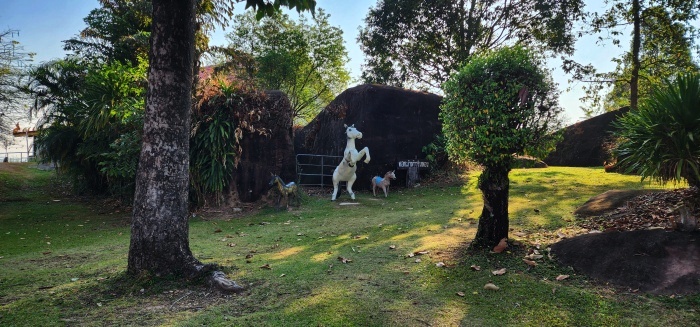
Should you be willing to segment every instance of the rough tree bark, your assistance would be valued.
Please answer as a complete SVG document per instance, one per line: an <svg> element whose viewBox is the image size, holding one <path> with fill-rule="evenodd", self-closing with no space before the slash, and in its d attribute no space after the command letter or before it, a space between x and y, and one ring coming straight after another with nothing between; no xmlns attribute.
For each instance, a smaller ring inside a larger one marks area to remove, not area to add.
<svg viewBox="0 0 700 327"><path fill-rule="evenodd" d="M149 272L156 275L191 274L202 268L201 264L193 255L189 247L188 226L189 150L189 138L194 50L195 18L195 0L154 0L151 45L149 53L150 65L148 75L148 89L143 134L143 142L137 174L128 263L128 271L134 274Z"/></svg>
<svg viewBox="0 0 700 327"><path fill-rule="evenodd" d="M640 13L641 9L639 0L633 0L632 6L633 22L632 58L632 69L630 83L630 107L634 110L638 109L639 87L639 79L640 61L641 35L641 24Z"/></svg>
<svg viewBox="0 0 700 327"><path fill-rule="evenodd" d="M509 222L508 217L508 207L509 181L508 174L510 170L507 166L495 166L493 167L485 167L479 179L478 186L482 193L484 204L479 221L477 233L471 246L475 248L488 248L497 245L501 239L508 237Z"/></svg>
<svg viewBox="0 0 700 327"><path fill-rule="evenodd" d="M189 175L189 144L195 45L195 24L197 0L152 0L152 26L149 55L148 89L141 150L136 180L136 188L131 227L131 238L128 262L128 272L132 274L148 273L157 276L172 275L188 277L195 277L212 270L217 265L203 265L194 256L189 247L188 207ZM223 272L214 271L209 281L222 290L239 292L245 289L227 278ZM271 3L265 0L246 0L247 5L264 13L271 12L280 2ZM315 8L315 0L285 0L284 5L302 10Z"/></svg>

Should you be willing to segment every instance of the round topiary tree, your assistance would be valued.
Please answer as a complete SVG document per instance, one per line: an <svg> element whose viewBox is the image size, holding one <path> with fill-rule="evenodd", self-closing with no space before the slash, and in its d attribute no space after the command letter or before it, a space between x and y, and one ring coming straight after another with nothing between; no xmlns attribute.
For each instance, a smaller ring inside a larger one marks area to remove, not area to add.
<svg viewBox="0 0 700 327"><path fill-rule="evenodd" d="M554 147L556 137L552 132L560 127L558 116L561 110L557 102L557 92L547 70L542 67L542 62L531 50L518 46L502 48L472 59L466 64L443 85L445 96L442 103L440 116L443 126L443 132L447 140L446 149L451 160L458 162L472 161L482 166L483 170L478 181L478 186L483 195L484 205L479 221L478 230L472 247L481 248L494 246L502 239L508 237L508 209L509 175L515 154L525 154L540 158Z"/></svg>
<svg viewBox="0 0 700 327"><path fill-rule="evenodd" d="M700 187L700 73L679 76L673 80L653 89L650 96L641 101L637 110L630 111L617 121L615 135L619 141L614 152L619 160L618 165L627 172L641 175L643 179L650 178L662 183L686 180L690 186Z"/></svg>

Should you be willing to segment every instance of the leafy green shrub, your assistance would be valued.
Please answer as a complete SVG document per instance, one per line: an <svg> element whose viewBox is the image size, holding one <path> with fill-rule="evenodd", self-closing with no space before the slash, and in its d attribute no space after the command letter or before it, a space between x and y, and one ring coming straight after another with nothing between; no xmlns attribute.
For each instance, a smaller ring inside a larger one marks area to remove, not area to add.
<svg viewBox="0 0 700 327"><path fill-rule="evenodd" d="M700 186L700 73L679 76L668 82L653 89L649 97L644 99L639 105L638 110L631 111L617 121L615 135L619 140L615 153L619 160L618 165L627 172L641 175L643 179L650 179L664 183L671 181L680 181L684 179L692 186Z"/></svg>
<svg viewBox="0 0 700 327"><path fill-rule="evenodd" d="M485 55L474 57L443 85L445 95L441 108L440 117L447 142L446 149L450 159L457 163L473 161L484 168L477 184L483 195L484 205L480 218L478 230L472 247L491 247L508 236L508 199L509 183L508 174L512 167L514 154L522 155L541 156L553 148L555 139L552 132L559 127L558 113L562 110L557 106L556 90L541 61L528 49L516 46L499 49Z"/></svg>
<svg viewBox="0 0 700 327"><path fill-rule="evenodd" d="M423 147L422 146L422 151L425 155L426 160L429 162L431 172L433 172L444 166L448 161L448 157L447 153L445 149L446 143L446 139L443 134L435 135L434 141Z"/></svg>
<svg viewBox="0 0 700 327"><path fill-rule="evenodd" d="M134 167L138 157L144 102L147 63L143 58L136 65L113 62L105 64L87 62L74 59L68 59L48 63L41 66L32 73L37 83L33 86L41 96L42 105L47 109L46 121L36 141L36 147L42 160L57 162L61 171L72 177L75 185L80 192L103 193L117 195L125 199L130 199L133 193L133 184L135 172L126 167ZM126 138L131 141L125 143L119 143ZM128 150L125 146L133 147Z"/></svg>
<svg viewBox="0 0 700 327"><path fill-rule="evenodd" d="M255 124L265 113L266 109L264 105L266 95L249 84L225 75L216 75L203 81L198 92L198 102L194 109L192 117L192 129L190 141L190 172L194 201L201 204L207 195L213 195L217 204L222 198L223 194L229 187L242 150L239 144L245 133L266 133L265 129L257 128Z"/></svg>
<svg viewBox="0 0 700 327"><path fill-rule="evenodd" d="M135 187L135 180L141 146L141 130L134 130L121 136L110 144L110 151L101 154L101 161L99 162L100 170L107 178L109 182L110 193L120 196L123 200L128 201L133 198Z"/></svg>

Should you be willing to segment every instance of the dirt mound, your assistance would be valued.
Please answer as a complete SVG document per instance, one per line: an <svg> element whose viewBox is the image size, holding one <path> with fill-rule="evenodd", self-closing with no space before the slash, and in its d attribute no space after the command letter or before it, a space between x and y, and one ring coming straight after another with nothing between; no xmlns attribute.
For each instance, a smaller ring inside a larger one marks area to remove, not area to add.
<svg viewBox="0 0 700 327"><path fill-rule="evenodd" d="M551 166L591 167L604 165L604 161L608 159L608 154L605 145L611 141L610 134L613 130L612 123L620 116L629 111L629 107L625 107L618 110L605 113L600 115L572 125L565 128L563 132L563 139L557 144L556 149L545 158L544 162Z"/></svg>
<svg viewBox="0 0 700 327"><path fill-rule="evenodd" d="M656 192L634 190L628 191L609 191L593 198L576 211L581 215L578 224L588 230L607 231L588 234L566 239L552 245L552 252L561 264L573 267L576 271L601 281L634 290L656 294L681 294L700 293L700 232L683 232L670 230L678 212L674 209L682 202L692 201L697 195L698 189L683 189L674 191ZM696 210L692 212L697 216L700 212Z"/></svg>
<svg viewBox="0 0 700 327"><path fill-rule="evenodd" d="M634 290L656 294L687 294L700 292L700 232L683 232L658 230L645 230L588 234L564 240L552 245L552 252L561 264L573 267L576 271L603 282L607 282Z"/></svg>
<svg viewBox="0 0 700 327"><path fill-rule="evenodd" d="M611 211L626 204L627 202L640 195L656 191L654 190L610 190L591 198L580 207L575 210L574 214L581 217L599 216Z"/></svg>
<svg viewBox="0 0 700 327"><path fill-rule="evenodd" d="M675 224L680 221L681 211L677 209L683 206L689 206L691 215L695 217L700 217L700 206L694 204L700 191L696 188L689 188L670 191L650 191L646 192L637 190L621 191L609 191L593 198L575 211L575 213L588 212L596 212L591 209L598 208L598 214L579 221L581 227L591 230L610 231L614 230L625 231L655 228L673 229ZM613 206L615 202L619 203Z"/></svg>

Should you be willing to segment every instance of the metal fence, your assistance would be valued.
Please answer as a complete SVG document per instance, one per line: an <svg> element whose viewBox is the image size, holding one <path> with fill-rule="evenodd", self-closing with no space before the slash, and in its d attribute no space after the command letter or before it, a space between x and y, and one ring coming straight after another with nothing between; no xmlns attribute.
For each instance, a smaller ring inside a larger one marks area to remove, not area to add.
<svg viewBox="0 0 700 327"><path fill-rule="evenodd" d="M319 187L332 186L332 176L335 169L338 164L342 159L342 156L319 155L309 154L296 154L296 165L298 184L304 186L315 186Z"/></svg>
<svg viewBox="0 0 700 327"><path fill-rule="evenodd" d="M28 154L27 152L0 152L0 158L2 158L2 162L34 162L36 161L36 157L32 154Z"/></svg>

